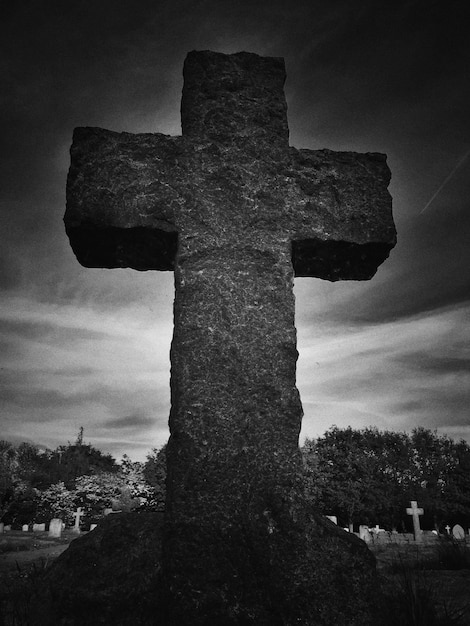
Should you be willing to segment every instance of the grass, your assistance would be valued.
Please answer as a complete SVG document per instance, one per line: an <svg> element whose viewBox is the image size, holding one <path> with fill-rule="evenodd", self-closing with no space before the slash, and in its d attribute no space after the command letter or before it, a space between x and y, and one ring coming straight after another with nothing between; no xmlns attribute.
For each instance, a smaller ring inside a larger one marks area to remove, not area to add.
<svg viewBox="0 0 470 626"><path fill-rule="evenodd" d="M462 603L452 598L453 580L445 593L443 571L470 570L470 549L463 543L450 538L441 540L433 551L415 549L414 553L407 552L404 556L401 552L382 570L382 595L381 602L383 621L383 626L464 626L469 624L470 614L470 602Z"/></svg>
<svg viewBox="0 0 470 626"><path fill-rule="evenodd" d="M382 626L462 626L469 623L465 619L469 607L453 607L447 602L441 603L435 584L426 576L426 570L416 568L405 565L400 572L384 583L382 589L383 596L380 603L383 620Z"/></svg>
<svg viewBox="0 0 470 626"><path fill-rule="evenodd" d="M23 551L27 551L31 549L31 547L27 542L23 541L19 540L0 541L0 554L5 553Z"/></svg>
<svg viewBox="0 0 470 626"><path fill-rule="evenodd" d="M0 594L0 626L35 626L34 618L31 614L30 610L33 599L37 598L40 591L40 585L44 572L49 564L47 560L33 563L26 567L20 567L17 563L16 570L13 576L2 578L2 588Z"/></svg>
<svg viewBox="0 0 470 626"><path fill-rule="evenodd" d="M452 538L444 539L439 543L437 554L440 569L453 570L470 569L470 547L468 547L464 541L456 540Z"/></svg>

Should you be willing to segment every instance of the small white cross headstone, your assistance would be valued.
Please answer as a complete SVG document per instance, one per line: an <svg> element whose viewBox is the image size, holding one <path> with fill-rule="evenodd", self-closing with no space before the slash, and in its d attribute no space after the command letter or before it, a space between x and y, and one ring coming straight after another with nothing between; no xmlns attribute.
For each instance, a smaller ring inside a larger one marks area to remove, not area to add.
<svg viewBox="0 0 470 626"><path fill-rule="evenodd" d="M411 516L412 516L413 520L413 524L414 536L416 542L422 541L422 532L420 528L419 516L424 514L424 509L417 506L417 501L410 501L411 507L406 509L406 513Z"/></svg>
<svg viewBox="0 0 470 626"><path fill-rule="evenodd" d="M450 534L450 531L451 529L449 525L446 525L445 529L447 532L447 534Z"/></svg>
<svg viewBox="0 0 470 626"><path fill-rule="evenodd" d="M457 524L453 527L452 532L452 534L455 539L460 540L465 539L465 532L462 526L458 524Z"/></svg>
<svg viewBox="0 0 470 626"><path fill-rule="evenodd" d="M54 518L50 521L49 528L49 537L59 538L61 537L62 529L62 520L58 518Z"/></svg>
<svg viewBox="0 0 470 626"><path fill-rule="evenodd" d="M83 513L82 507L78 507L76 511L76 512L73 513L73 518L74 516L75 520L73 531L77 533L80 533L80 518L84 516L84 511Z"/></svg>

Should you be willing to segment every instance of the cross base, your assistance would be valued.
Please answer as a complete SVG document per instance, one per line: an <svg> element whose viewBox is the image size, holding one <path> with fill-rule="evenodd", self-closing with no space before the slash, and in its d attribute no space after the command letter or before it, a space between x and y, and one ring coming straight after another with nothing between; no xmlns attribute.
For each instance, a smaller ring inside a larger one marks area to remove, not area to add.
<svg viewBox="0 0 470 626"><path fill-rule="evenodd" d="M287 624L326 626L333 624L347 624L351 626L371 626L378 623L374 611L377 594L374 557L360 539L333 525L299 502L290 509L296 520L284 518L289 531L282 536L276 531L261 534L258 520L247 519L244 527L234 526L230 535L223 537L213 528L213 551L224 544L225 569L222 580L210 570L204 571L198 567L197 556L186 554L187 569L200 575L198 590L189 588L175 596L171 589L172 580L161 580L161 556L164 531L162 515L157 513L122 514L105 518L93 532L79 537L46 574L40 605L31 607L36 620L46 616L50 620L36 623L60 623L65 617L68 624L77 626L86 623L125 624L137 623L141 626L185 626L255 624L259 626L283 626ZM266 529L266 519L261 524Z"/></svg>

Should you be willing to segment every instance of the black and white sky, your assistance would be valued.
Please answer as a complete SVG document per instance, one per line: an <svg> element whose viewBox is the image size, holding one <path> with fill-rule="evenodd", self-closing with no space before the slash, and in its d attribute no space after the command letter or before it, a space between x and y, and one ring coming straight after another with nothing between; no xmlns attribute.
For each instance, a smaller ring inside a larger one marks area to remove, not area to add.
<svg viewBox="0 0 470 626"><path fill-rule="evenodd" d="M20 0L6 3L0 11L0 143L0 437L16 443L25 440L53 448L74 438L82 425L87 441L118 458L125 452L137 461L168 439L169 387L169 352L172 330L173 277L171 273L86 269L77 263L64 232L65 187L73 127L98 126L117 131L181 134L179 114L183 60L189 50L242 51L285 58L288 76L286 87L291 145L301 148L386 152L392 173L391 191L399 244L371 281L332 283L309 278L295 279L299 359L297 379L305 411L301 438L319 436L332 425L407 431L419 425L470 442L470 40L464 2L448 0L299 0L162 0Z"/></svg>

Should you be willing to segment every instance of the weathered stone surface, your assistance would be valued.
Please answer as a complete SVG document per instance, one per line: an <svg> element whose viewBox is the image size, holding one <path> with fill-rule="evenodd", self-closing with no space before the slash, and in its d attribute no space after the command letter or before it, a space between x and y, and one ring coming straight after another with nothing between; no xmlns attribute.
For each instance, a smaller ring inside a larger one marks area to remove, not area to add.
<svg viewBox="0 0 470 626"><path fill-rule="evenodd" d="M161 531L163 516L157 513L111 515L103 519L93 531L74 540L66 551L62 553L47 571L29 615L29 623L42 626L99 624L114 625L154 625L157 609L160 605L158 593L161 562Z"/></svg>
<svg viewBox="0 0 470 626"><path fill-rule="evenodd" d="M210 52L191 53L186 60L182 108L183 136L134 135L87 128L75 130L67 192L66 229L79 262L87 266L175 270L175 327L171 353L171 407L166 514L163 541L163 586L168 598L168 623L367 624L365 593L357 594L358 588L372 588L373 566L365 545L319 521L303 499L298 443L302 410L294 379L297 358L293 289L294 275L338 279L370 279L396 241L387 186L390 174L383 155L297 150L288 146L283 61L245 53L229 56Z"/></svg>
<svg viewBox="0 0 470 626"><path fill-rule="evenodd" d="M90 624L155 626L162 624L226 625L247 624L270 626L332 624L355 626L370 623L371 607L375 607L378 589L374 574L374 557L354 535L347 536L333 524L305 510L295 527L286 518L287 534L300 534L302 538L301 554L290 553L290 541L271 540L279 528L268 536L258 536L236 529L238 542L230 542L231 552L226 551L225 578L214 585L210 602L204 601L198 606L197 598L193 598L193 614L188 614L188 599L181 597L181 603L175 606L164 592L165 587L161 583L161 549L163 516L157 513L119 514L106 517L93 531L73 541L68 549L48 569L42 581L29 615L31 623L43 626L80 626ZM224 538L215 536L212 546L214 556ZM295 585L289 575L296 562Z"/></svg>

